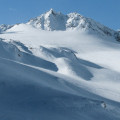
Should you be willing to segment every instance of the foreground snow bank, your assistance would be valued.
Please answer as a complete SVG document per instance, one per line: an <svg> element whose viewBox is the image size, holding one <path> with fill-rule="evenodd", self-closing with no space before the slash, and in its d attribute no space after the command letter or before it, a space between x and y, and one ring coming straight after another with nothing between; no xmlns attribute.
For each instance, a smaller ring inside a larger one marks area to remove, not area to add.
<svg viewBox="0 0 120 120"><path fill-rule="evenodd" d="M37 120L41 119L48 120L77 120L81 119L88 120L96 120L99 116L99 120L103 119L108 120L119 120L120 118L119 113L120 115L120 82L119 78L120 74L119 57L120 46L116 40L112 37L106 36L107 37L102 37L98 35L94 36L84 32L76 31L55 31L51 32L46 31L42 31L32 27L29 25L21 24L13 27L0 35L1 40L0 43L0 96L0 118L4 120L12 119L13 120L24 120L28 119L30 120L34 119Z"/></svg>

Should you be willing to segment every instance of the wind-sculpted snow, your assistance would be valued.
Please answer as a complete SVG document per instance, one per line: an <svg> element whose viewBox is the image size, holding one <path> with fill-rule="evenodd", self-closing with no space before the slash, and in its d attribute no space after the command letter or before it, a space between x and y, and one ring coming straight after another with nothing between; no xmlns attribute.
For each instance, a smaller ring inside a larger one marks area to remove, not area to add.
<svg viewBox="0 0 120 120"><path fill-rule="evenodd" d="M48 69L56 71L58 70L55 64L51 62L45 60L35 56L29 53L27 53L28 51L26 47L21 43L15 42L13 42L13 44L11 43L6 43L2 41L0 41L0 57L9 59L19 61L23 63L31 64L32 65L37 66ZM19 47L20 46L25 50L27 51L25 52L19 51L21 50L16 47ZM15 46L15 43L18 45L19 46Z"/></svg>
<svg viewBox="0 0 120 120"><path fill-rule="evenodd" d="M90 19L84 17L77 13L73 13L66 15L50 10L50 11L36 18L31 20L26 24L17 24L10 28L5 30L0 36L0 105L0 119L3 120L97 120L120 120L120 66L119 62L120 58L120 45L116 38L119 38L119 34L112 30Z"/></svg>
<svg viewBox="0 0 120 120"><path fill-rule="evenodd" d="M47 73L38 69L36 69L30 66L6 59L1 59L0 57L0 65L2 70L0 73L1 78L0 83L0 91L1 89L0 95L1 99L0 100L0 118L5 120L9 119L16 120L25 120L27 119L32 120L33 118L36 120L42 119L47 120L51 119L66 120L66 119L71 120L73 119L78 120L81 118L87 120L91 120L96 119L101 113L100 119L104 118L106 120L119 120L119 116L116 116L116 114L114 110L114 106L118 111L119 109L119 104L113 103L115 102L109 101L108 104L104 103L103 99L92 94L81 88L79 88L64 79L60 79L60 78L53 75L50 75ZM101 100L93 100L93 98L98 98ZM89 94L89 96L85 97L83 97L80 95L87 96L85 95ZM112 107L111 105L109 109L109 103L112 103ZM108 109L105 107L106 105L104 104L107 104ZM91 99L87 97L92 97ZM74 94L78 94L77 96ZM17 67L17 72L16 70Z"/></svg>
<svg viewBox="0 0 120 120"><path fill-rule="evenodd" d="M52 48L46 48L41 46L40 49L41 50L40 53L44 55L42 56L47 56L46 60L48 58L50 58L52 62L53 58L54 60L54 61L58 68L58 72L64 74L71 76L78 76L86 80L90 80L93 76L92 74L85 65L85 64L83 65L78 59L75 54L74 51L69 50L71 49L63 48L56 48L50 47ZM86 61L83 60L83 62L87 63L86 62ZM91 64L93 63L88 62Z"/></svg>

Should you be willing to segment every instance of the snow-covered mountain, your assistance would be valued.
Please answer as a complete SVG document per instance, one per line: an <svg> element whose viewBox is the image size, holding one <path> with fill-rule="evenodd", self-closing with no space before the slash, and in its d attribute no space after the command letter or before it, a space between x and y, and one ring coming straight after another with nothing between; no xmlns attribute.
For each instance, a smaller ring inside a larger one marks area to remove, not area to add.
<svg viewBox="0 0 120 120"><path fill-rule="evenodd" d="M41 30L54 31L58 31L75 30L84 31L94 34L98 34L102 36L108 36L115 37L118 41L120 40L120 36L118 31L115 31L95 21L89 18L87 18L83 16L78 13L72 13L65 15L60 12L56 12L52 9L49 10L49 11L37 17L30 20L28 21L30 22L24 23L30 25L36 28ZM0 26L0 33L6 31L6 30L12 28L10 27L14 27L14 25L6 25L4 24Z"/></svg>
<svg viewBox="0 0 120 120"><path fill-rule="evenodd" d="M12 27L14 26L10 25L3 24L1 25L0 26L0 33L1 33L11 28Z"/></svg>
<svg viewBox="0 0 120 120"><path fill-rule="evenodd" d="M89 18L87 18L77 13L72 13L65 15L59 12L58 13L56 12L52 9L51 10L35 18L30 20L27 24L34 26L36 28L43 30L53 31L56 30L79 30L86 31L91 33L91 32L103 35L113 36L118 33L116 32L118 31L115 31Z"/></svg>
<svg viewBox="0 0 120 120"><path fill-rule="evenodd" d="M3 120L42 120L97 120L120 120L120 66L119 62L120 56L120 45L116 38L119 39L119 31L117 32L106 27L98 23L91 19L84 17L77 13L72 13L65 15L56 12L51 9L51 10L34 19L31 19L28 23L17 24L8 29L4 29L0 35L0 119Z"/></svg>

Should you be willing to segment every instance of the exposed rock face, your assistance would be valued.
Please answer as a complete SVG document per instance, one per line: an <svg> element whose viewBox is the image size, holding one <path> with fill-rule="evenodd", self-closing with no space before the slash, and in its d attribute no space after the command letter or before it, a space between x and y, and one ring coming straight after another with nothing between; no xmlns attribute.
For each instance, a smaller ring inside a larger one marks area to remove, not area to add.
<svg viewBox="0 0 120 120"><path fill-rule="evenodd" d="M115 37L117 41L120 41L120 31L119 30L114 33L114 37Z"/></svg>
<svg viewBox="0 0 120 120"><path fill-rule="evenodd" d="M1 33L7 30L8 29L9 29L13 26L11 25L2 24L1 26L0 24L0 33Z"/></svg>

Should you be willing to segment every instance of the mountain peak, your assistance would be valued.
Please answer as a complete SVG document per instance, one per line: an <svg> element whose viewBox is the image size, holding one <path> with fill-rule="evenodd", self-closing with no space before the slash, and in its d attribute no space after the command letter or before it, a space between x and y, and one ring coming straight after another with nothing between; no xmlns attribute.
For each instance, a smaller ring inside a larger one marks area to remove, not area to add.
<svg viewBox="0 0 120 120"><path fill-rule="evenodd" d="M62 14L59 12L58 13L56 12L52 9L49 10L49 11L35 18L30 20L27 24L29 24L35 27L36 28L43 30L53 31L54 30L66 30L65 24L66 20L66 16Z"/></svg>
<svg viewBox="0 0 120 120"><path fill-rule="evenodd" d="M53 14L56 13L52 8L47 12L45 13L49 14Z"/></svg>
<svg viewBox="0 0 120 120"><path fill-rule="evenodd" d="M48 12L53 13L54 11L52 7Z"/></svg>
<svg viewBox="0 0 120 120"><path fill-rule="evenodd" d="M40 15L40 16L30 20L27 24L29 24L35 27L36 28L43 30L53 31L56 30L79 30L81 31L86 30L90 32L94 32L101 33L102 35L106 34L109 35L113 35L114 31L105 26L100 24L89 18L87 18L83 16L82 16L78 13L76 13L76 12L65 15L59 12L57 12L52 9L49 10L49 11L44 14Z"/></svg>
<svg viewBox="0 0 120 120"><path fill-rule="evenodd" d="M60 15L62 13L58 12L57 12L51 8L50 10L45 13L45 15L49 16L52 15Z"/></svg>
<svg viewBox="0 0 120 120"><path fill-rule="evenodd" d="M40 15L40 16L37 17L32 19L28 22L26 24L33 26L33 27L41 30L54 31L58 31L73 30L86 31L90 33L102 35L101 36L107 35L108 36L114 36L114 33L117 39L120 33L120 31L118 35L118 31L116 34L116 31L113 30L93 20L89 18L87 18L83 16L78 13L75 12L67 14L67 15L62 14L62 13L54 11L51 7L51 9L45 13ZM8 29L10 27L2 26L0 28L1 31L4 31Z"/></svg>

